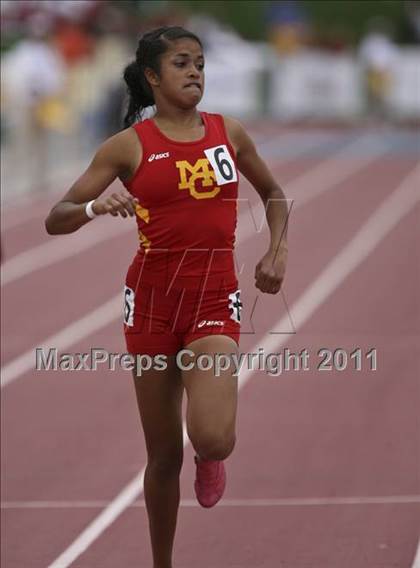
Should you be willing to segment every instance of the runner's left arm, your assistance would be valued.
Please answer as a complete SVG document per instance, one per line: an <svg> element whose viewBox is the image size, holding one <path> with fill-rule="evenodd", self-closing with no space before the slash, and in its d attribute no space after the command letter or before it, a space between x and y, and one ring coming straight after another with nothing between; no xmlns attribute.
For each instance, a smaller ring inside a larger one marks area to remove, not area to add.
<svg viewBox="0 0 420 568"><path fill-rule="evenodd" d="M259 194L265 206L266 217L270 232L270 241L268 249L257 265L255 271L256 286L263 292L275 294L280 290L284 278L287 259L287 235L289 208L287 199L282 189L274 178L265 162L259 155L254 143L242 125L234 119L225 119L225 123L231 139L236 149L238 169L247 179Z"/></svg>

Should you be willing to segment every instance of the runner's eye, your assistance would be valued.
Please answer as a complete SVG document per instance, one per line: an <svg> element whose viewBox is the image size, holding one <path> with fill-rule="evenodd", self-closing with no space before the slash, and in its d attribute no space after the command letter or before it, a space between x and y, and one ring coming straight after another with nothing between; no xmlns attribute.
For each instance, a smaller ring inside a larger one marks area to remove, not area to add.
<svg viewBox="0 0 420 568"><path fill-rule="evenodd" d="M175 66L180 68L185 67L186 63L186 62L181 61L173 63ZM204 68L204 62L201 62L196 64L196 68L200 71L202 71Z"/></svg>

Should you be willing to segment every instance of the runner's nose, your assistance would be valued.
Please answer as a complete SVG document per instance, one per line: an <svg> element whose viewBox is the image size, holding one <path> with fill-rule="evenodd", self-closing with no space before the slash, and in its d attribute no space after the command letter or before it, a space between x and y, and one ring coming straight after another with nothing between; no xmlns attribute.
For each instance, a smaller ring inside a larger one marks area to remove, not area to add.
<svg viewBox="0 0 420 568"><path fill-rule="evenodd" d="M197 80L200 78L200 74L196 67L194 65L190 67L188 73L188 78L190 79Z"/></svg>

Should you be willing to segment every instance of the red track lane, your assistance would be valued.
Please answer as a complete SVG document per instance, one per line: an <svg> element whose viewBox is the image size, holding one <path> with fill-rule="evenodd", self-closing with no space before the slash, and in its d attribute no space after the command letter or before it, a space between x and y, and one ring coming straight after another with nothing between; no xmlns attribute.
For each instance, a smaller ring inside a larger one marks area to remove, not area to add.
<svg viewBox="0 0 420 568"><path fill-rule="evenodd" d="M228 461L229 483L226 499L420 494L419 478L416 469L416 431L415 335L419 332L418 314L412 309L416 291L413 273L415 214L409 215L287 344L293 351L308 345L315 351L319 347L377 347L380 370L373 376L371 372L290 375L272 379L259 372L241 393L237 449ZM3 392L3 465L4 501L43 500L47 501L112 499L144 464L145 452L130 377L123 373L28 374ZM419 505L342 505L310 507L219 507L210 512L195 508L181 509L176 549L177 566L184 568L201 567L338 568L408 568L414 556ZM294 214L290 234L291 257L285 295L290 306L414 164L402 161L381 162L381 169L371 166ZM61 553L97 513L99 509L26 510L3 510L5 537L3 563L10 568L45 566ZM48 334L57 329L57 323L70 321L108 298L116 288L108 287L109 261L122 246L115 242L115 248L96 246L94 255L83 254L49 273L47 269L30 277L31 294L55 276L67 291L64 306L57 306L56 298L41 334L32 326L23 341L25 349ZM73 565L80 567L151 566L144 509L129 509ZM247 352L284 311L278 298L263 297L254 319L256 333L242 336L242 352ZM97 344L114 352L125 347L117 322L71 348L73 353ZM249 308L255 296L252 272L263 246L239 245L237 255L252 271L241 276L242 290ZM101 282L101 292L86 289L86 303L73 300L74 287L65 282L79 270L79 282ZM182 498L192 498L192 448L187 449L182 482ZM120 279L124 272L117 254L118 266L113 266ZM11 299L22 298L23 286ZM40 312L30 316L39 320Z"/></svg>
<svg viewBox="0 0 420 568"><path fill-rule="evenodd" d="M41 244L46 243L51 241L52 237L48 235L45 229L44 221L50 210L64 194L64 190L62 193L48 194L37 201L33 208L29 204L23 205L17 211L9 206L3 214L3 217L5 226L3 239L4 255L3 261L10 260L15 255ZM115 183L106 191L110 192L119 189L119 185ZM8 229L8 223L11 225Z"/></svg>
<svg viewBox="0 0 420 568"><path fill-rule="evenodd" d="M409 342L400 340L401 324L418 333L418 315L412 311L408 319L397 320L387 333L375 319L378 306L366 292L377 282L380 289L379 301L404 313L408 297L414 299L415 287L411 279L416 216L414 211L378 248L311 319L288 345L294 352L310 344L314 358L319 347L369 348L377 346L381 368L375 375L368 371L321 374L313 372L273 379L261 373L242 391L239 416L239 439L235 455L228 461L230 484L225 499L279 498L290 497L420 495L418 463L419 434L417 418L418 401L418 380L416 376L415 337ZM195 567L200 551L205 560L204 566L315 568L409 568L414 557L420 518L419 504L397 505L351 505L313 508L299 507L230 509L220 507L214 520L208 512L197 509L182 509L177 548L178 565L183 568ZM141 515L129 510L75 564L81 568L100 565L106 568L116 565L120 552L115 545ZM140 566L148 566L146 525L142 525L144 538L124 559L124 566L134 566L138 557ZM186 453L182 487L183 499L193 498L192 486L193 480L192 451ZM398 256L399 272L388 275L388 265L393 263L390 247ZM295 242L304 265L309 254ZM395 299L395 286L402 280L406 285ZM344 330L335 331L338 322L346 321ZM252 342L244 341L243 352L251 347ZM333 227L340 239L344 236L339 227ZM316 217L318 208L313 205L310 212Z"/></svg>
<svg viewBox="0 0 420 568"><path fill-rule="evenodd" d="M59 330L56 321L61 321L63 326L82 317L122 290L126 270L136 250L136 231L133 220L133 234L128 234L108 240L94 248L50 266L41 271L37 271L30 275L30 287L27 279L20 279L6 287L3 297L5 303L2 319L3 328L10 334L10 340L2 347L6 350L2 355L4 364L8 362Z"/></svg>
<svg viewBox="0 0 420 568"><path fill-rule="evenodd" d="M174 565L180 568L194 568L200 566L210 568L406 568L414 557L415 541L414 526L419 515L413 506L405 505L403 511L393 506L377 506L358 509L347 506L307 508L287 507L278 508L248 507L241 508L219 507L210 513L193 508L180 509L175 555L178 560ZM125 568L150 567L151 563L147 548L144 544L147 539L147 527L143 510L131 509L124 513L117 523L74 564L77 568L114 568L121 565ZM122 551L121 542L128 543Z"/></svg>

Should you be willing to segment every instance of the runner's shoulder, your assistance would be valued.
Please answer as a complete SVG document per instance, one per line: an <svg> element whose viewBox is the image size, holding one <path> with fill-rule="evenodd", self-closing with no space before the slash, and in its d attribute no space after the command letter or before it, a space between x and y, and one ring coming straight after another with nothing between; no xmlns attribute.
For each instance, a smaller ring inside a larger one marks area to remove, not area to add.
<svg viewBox="0 0 420 568"><path fill-rule="evenodd" d="M136 165L141 161L142 155L142 145L133 127L129 127L121 131L106 139L100 146L99 151L107 162L112 163L117 166L122 173L128 175L136 169Z"/></svg>
<svg viewBox="0 0 420 568"><path fill-rule="evenodd" d="M226 132L231 143L237 153L242 149L252 142L243 125L240 121L232 117L228 116L222 115L224 121Z"/></svg>

